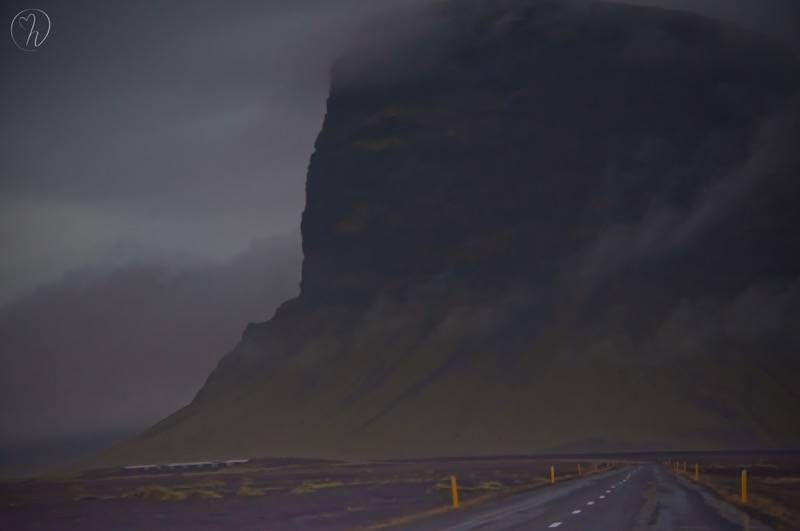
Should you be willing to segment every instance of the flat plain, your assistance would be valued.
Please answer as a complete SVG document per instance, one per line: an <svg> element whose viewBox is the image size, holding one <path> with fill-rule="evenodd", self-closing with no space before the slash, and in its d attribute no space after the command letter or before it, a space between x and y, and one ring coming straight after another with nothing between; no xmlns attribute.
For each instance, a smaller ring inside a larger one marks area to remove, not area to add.
<svg viewBox="0 0 800 531"><path fill-rule="evenodd" d="M0 482L0 529L27 530L137 530L214 531L226 529L249 530L320 530L413 528L452 511L450 476L456 476L461 510L470 511L484 506L488 507L516 494L548 488L550 467L554 467L556 483L576 480L579 470L583 477L643 462L660 463L673 474L675 462L686 463L687 471L678 473L686 481L694 482L694 464L699 465L701 487L778 531L800 529L800 454L772 454L688 453L664 455L653 454L555 457L486 457L416 460L370 461L338 461L287 459L260 459L229 468L170 472L127 472L118 467L70 476ZM750 497L746 505L739 498L739 481L742 468L748 470Z"/></svg>
<svg viewBox="0 0 800 531"><path fill-rule="evenodd" d="M381 529L451 509L450 476L456 476L462 507L469 507L517 492L547 486L549 479L549 466L555 466L557 481L564 481L576 476L578 461L520 457L516 458L474 458L437 460L357 462L280 459L251 461L244 466L215 470L162 473L131 473L116 469L101 470L72 477L8 481L0 484L0 528L21 531L32 529L85 530L181 530L206 531L228 529L247 530ZM582 473L603 470L613 465L601 460L581 460Z"/></svg>

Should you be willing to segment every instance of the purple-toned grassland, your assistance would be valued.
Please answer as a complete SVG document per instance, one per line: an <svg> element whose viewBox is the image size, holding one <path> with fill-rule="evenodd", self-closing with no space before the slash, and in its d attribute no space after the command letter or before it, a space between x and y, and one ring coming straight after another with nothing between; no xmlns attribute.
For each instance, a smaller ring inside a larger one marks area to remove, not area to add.
<svg viewBox="0 0 800 531"><path fill-rule="evenodd" d="M800 529L800 454L792 455L706 455L687 462L687 479L694 480L694 465L699 464L700 482L721 498L767 523L777 531L791 531ZM747 470L748 494L748 503L741 503L741 470Z"/></svg>
<svg viewBox="0 0 800 531"><path fill-rule="evenodd" d="M439 508L445 509L451 504L449 476L457 476L461 501L468 504L524 489L546 485L549 466L556 465L558 481L577 475L577 462L526 458L467 459L377 462L333 462L286 460L258 460L237 468L208 471L169 473L125 473L120 470L106 470L69 478L32 480L0 483L0 529L27 530L148 530L203 531L235 529L240 530L268 530L363 529ZM582 461L582 470L589 473L596 467L594 463Z"/></svg>

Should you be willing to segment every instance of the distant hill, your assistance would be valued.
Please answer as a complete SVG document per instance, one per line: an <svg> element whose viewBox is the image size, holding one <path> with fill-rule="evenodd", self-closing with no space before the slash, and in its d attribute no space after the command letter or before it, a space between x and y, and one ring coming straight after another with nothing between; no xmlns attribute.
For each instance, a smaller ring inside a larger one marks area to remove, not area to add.
<svg viewBox="0 0 800 531"><path fill-rule="evenodd" d="M367 54L364 45L342 58L334 69L327 115L310 163L302 228L305 257L301 296L284 304L269 322L249 325L236 349L225 356L191 404L98 460L105 463L252 456L386 457L518 453L558 450L703 449L800 447L800 360L800 207L800 64L791 52L765 39L705 18L668 10L586 2L449 0L424 13L434 29L389 54Z"/></svg>

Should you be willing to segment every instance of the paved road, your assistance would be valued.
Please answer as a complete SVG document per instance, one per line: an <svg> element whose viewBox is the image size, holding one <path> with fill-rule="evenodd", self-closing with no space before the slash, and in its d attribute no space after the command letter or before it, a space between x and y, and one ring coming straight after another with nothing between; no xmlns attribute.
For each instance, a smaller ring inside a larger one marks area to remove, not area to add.
<svg viewBox="0 0 800 531"><path fill-rule="evenodd" d="M509 498L491 506L459 511L413 526L414 530L432 531L505 530L612 531L678 531L682 530L705 531L769 531L768 527L754 520L734 507L719 501L684 479L676 477L657 465L644 465L615 471L577 481L571 481Z"/></svg>

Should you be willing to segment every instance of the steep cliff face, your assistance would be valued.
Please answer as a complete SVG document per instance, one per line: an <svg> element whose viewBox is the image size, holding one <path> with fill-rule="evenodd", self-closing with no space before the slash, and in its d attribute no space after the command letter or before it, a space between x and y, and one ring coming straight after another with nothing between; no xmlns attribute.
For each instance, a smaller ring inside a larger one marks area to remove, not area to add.
<svg viewBox="0 0 800 531"><path fill-rule="evenodd" d="M670 11L597 3L475 0L440 3L427 14L441 22L434 33L416 41L413 48L365 65L357 53L343 58L335 68L327 115L310 163L303 226L304 263L301 295L283 306L269 322L249 326L240 344L223 359L193 403L111 454L111 460L257 455L382 456L528 452L549 449L786 447L800 445L799 394L796 386L800 289L800 211L791 204L800 196L800 130L797 111L800 67L793 55L762 39L709 20Z"/></svg>

